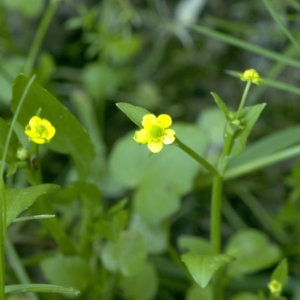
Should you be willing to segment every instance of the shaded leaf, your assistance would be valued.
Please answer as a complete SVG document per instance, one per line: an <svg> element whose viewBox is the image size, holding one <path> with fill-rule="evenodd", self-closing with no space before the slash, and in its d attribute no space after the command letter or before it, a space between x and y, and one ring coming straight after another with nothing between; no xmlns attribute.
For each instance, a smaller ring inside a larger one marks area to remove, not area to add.
<svg viewBox="0 0 300 300"><path fill-rule="evenodd" d="M245 274L251 273L262 270L275 264L281 257L281 252L279 247L275 244L271 243L266 235L258 230L245 229L241 230L232 236L227 245L226 249L226 253L235 257L237 259L231 263L228 269L230 274L233 276L239 276Z"/></svg>
<svg viewBox="0 0 300 300"><path fill-rule="evenodd" d="M41 109L41 117L49 120L56 129L56 133L54 137L47 146L53 150L62 153L69 154L73 159L79 175L81 178L85 178L89 173L90 167L94 154L94 148L90 139L87 133L71 112L56 99L53 95L36 83L33 83L29 91L26 96L18 118L18 121L24 128L32 116L36 114L39 109ZM15 81L13 88L12 110L15 111L23 91L28 83L28 79L23 75L19 75Z"/></svg>
<svg viewBox="0 0 300 300"><path fill-rule="evenodd" d="M18 189L9 189L5 192L7 192L7 225L14 221L17 216L21 213L27 209L41 196L53 191L59 187L58 185L50 184L42 184L36 186Z"/></svg>
<svg viewBox="0 0 300 300"><path fill-rule="evenodd" d="M91 277L91 271L89 267L87 262L82 258L78 256L60 256L58 257L51 257L46 259L41 262L41 268L44 275L50 283L64 286L71 287L78 289L79 291L83 291L87 286L89 281L86 279Z"/></svg>

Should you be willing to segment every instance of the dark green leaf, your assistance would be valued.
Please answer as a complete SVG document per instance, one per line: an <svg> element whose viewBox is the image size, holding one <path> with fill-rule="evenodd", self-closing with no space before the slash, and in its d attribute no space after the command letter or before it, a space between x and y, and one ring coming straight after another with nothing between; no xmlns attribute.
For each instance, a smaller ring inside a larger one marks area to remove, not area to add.
<svg viewBox="0 0 300 300"><path fill-rule="evenodd" d="M41 109L41 117L49 120L56 129L56 133L54 137L47 146L55 151L71 155L75 163L79 176L85 179L89 172L94 153L94 148L90 139L87 133L71 112L56 99L53 95L36 83L33 84L27 94L18 117L18 121L24 128L31 117L36 114L39 109ZM21 75L16 78L13 89L12 109L15 111L21 96L29 80L25 76Z"/></svg>
<svg viewBox="0 0 300 300"><path fill-rule="evenodd" d="M53 184L42 184L36 186L18 189L9 189L5 192L7 192L7 225L14 221L17 216L21 213L27 209L41 196L53 191L59 187Z"/></svg>

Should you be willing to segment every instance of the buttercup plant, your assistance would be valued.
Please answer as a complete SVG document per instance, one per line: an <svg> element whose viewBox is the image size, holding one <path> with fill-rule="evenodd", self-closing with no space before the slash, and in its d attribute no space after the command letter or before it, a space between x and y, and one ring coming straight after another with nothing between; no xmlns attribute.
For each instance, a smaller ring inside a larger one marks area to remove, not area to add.
<svg viewBox="0 0 300 300"><path fill-rule="evenodd" d="M204 255L192 253L187 253L182 255L182 259L194 280L203 288L207 286L212 279L213 300L219 300L224 299L223 291L224 289L224 276L226 272L226 267L235 257L224 253L221 242L221 213L223 193L223 183L227 168L230 160L240 154L245 148L248 136L251 130L265 105L261 104L250 107L245 106L250 87L253 84L259 85L263 81L258 72L254 69L249 69L238 75L241 80L247 82L238 108L236 112L230 111L225 103L217 94L213 93L212 94L216 103L223 113L227 122L224 129L224 140L223 149L215 166L194 151L177 137L174 130L168 128L172 125L171 116L164 114L160 115L156 118L154 114L146 114L142 116L141 124L143 128L136 132L133 139L138 143L147 144L150 151L156 153L160 152L164 144L170 144L174 142L178 146L187 154L193 158L213 176L212 183L211 206L210 241L212 251L210 255ZM131 106L124 103L119 103L118 107L130 117L134 122L141 113L137 107L136 112Z"/></svg>

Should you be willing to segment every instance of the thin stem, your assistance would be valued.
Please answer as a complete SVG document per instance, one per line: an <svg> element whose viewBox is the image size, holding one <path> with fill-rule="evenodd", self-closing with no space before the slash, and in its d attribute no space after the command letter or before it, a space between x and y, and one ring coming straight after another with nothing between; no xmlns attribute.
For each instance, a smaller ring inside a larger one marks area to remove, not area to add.
<svg viewBox="0 0 300 300"><path fill-rule="evenodd" d="M223 182L223 178L220 176L214 176L212 189L211 206L211 222L210 226L211 230L211 234L210 238L213 251L214 254L219 254L221 251L221 210L222 202Z"/></svg>
<svg viewBox="0 0 300 300"><path fill-rule="evenodd" d="M239 106L236 116L238 119L240 115L243 108L244 108L246 101L247 96L249 92L251 84L251 81L247 81L247 83L242 96Z"/></svg>
<svg viewBox="0 0 300 300"><path fill-rule="evenodd" d="M0 262L1 266L0 273L0 300L5 300L5 252L6 230L6 213L7 209L6 196L6 190L4 181L3 177L4 173L6 157L7 157L8 150L14 127L20 112L22 105L31 86L35 78L35 75L33 75L26 86L17 107L10 126L5 142L2 156L1 160L0 175L0 206L1 210L0 223Z"/></svg>
<svg viewBox="0 0 300 300"><path fill-rule="evenodd" d="M191 157L194 159L208 171L213 174L213 175L218 176L219 174L218 170L206 160L201 156L185 144L177 137L176 138L175 143L185 152Z"/></svg>
<svg viewBox="0 0 300 300"><path fill-rule="evenodd" d="M51 1L50 1L42 20L37 30L34 41L33 41L24 69L24 73L28 75L31 74L38 52L42 43L44 37L51 21L56 10L59 4L60 0L53 0Z"/></svg>

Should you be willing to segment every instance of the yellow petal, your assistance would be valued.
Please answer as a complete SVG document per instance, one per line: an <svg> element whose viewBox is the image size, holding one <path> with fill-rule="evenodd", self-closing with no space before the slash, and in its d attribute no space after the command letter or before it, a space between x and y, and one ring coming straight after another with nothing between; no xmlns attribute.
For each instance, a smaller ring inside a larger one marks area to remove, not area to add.
<svg viewBox="0 0 300 300"><path fill-rule="evenodd" d="M157 119L155 115L153 114L147 114L143 117L142 124L142 125L146 130L151 128L153 125L154 124L156 123L156 119Z"/></svg>
<svg viewBox="0 0 300 300"><path fill-rule="evenodd" d="M167 129L166 128L165 133L163 137L163 143L166 144L172 144L175 140L175 131L172 129Z"/></svg>
<svg viewBox="0 0 300 300"><path fill-rule="evenodd" d="M149 141L148 144L148 148L151 152L156 153L157 153L161 151L163 147L163 143L161 142Z"/></svg>
<svg viewBox="0 0 300 300"><path fill-rule="evenodd" d="M162 114L157 117L157 121L165 128L167 128L171 126L172 124L172 120L170 116L166 114Z"/></svg>
<svg viewBox="0 0 300 300"><path fill-rule="evenodd" d="M142 144L146 144L148 141L148 135L146 130L145 129L141 129L141 130L135 132L133 139L138 143Z"/></svg>

